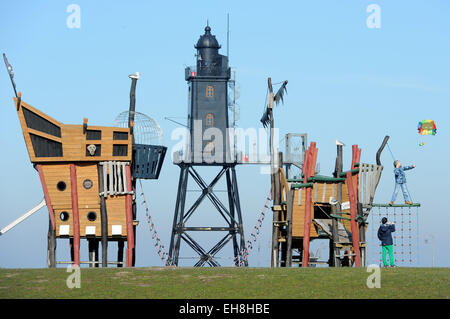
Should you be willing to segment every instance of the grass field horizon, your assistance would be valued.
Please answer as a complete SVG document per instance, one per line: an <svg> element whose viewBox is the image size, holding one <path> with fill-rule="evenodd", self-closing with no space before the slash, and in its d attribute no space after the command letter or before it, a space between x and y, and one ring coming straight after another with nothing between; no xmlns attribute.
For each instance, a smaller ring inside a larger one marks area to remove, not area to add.
<svg viewBox="0 0 450 319"><path fill-rule="evenodd" d="M370 273L364 268L288 268L175 268L152 267L148 268L81 268L81 288L69 289L65 283L70 274L65 268L49 269L0 269L0 299L31 298L71 298L116 298L189 299L278 299L329 298L408 299L425 298L450 299L450 268L393 268L381 269L381 288L367 288L366 281Z"/></svg>

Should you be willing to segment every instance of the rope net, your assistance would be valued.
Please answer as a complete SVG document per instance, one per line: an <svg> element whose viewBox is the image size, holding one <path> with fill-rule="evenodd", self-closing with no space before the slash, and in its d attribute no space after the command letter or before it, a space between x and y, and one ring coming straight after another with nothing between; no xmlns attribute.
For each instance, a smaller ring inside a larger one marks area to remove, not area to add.
<svg viewBox="0 0 450 319"><path fill-rule="evenodd" d="M247 240L246 247L245 247L240 251L238 257L234 258L233 265L235 265L239 267L245 265L245 263L248 259L248 257L253 248L255 243L256 243L258 235L260 234L260 229L264 220L266 212L269 206L269 203L271 199L270 194L271 196L271 191L270 191L260 215L255 226L254 227L249 240Z"/></svg>
<svg viewBox="0 0 450 319"><path fill-rule="evenodd" d="M139 179L140 186L141 190L141 195L143 200L142 205L143 203L146 211L146 216L147 220L150 230L152 236L152 240L157 253L161 259L161 260L165 266L175 266L161 241L155 226L152 218L150 214L150 212L145 196L141 180Z"/></svg>
<svg viewBox="0 0 450 319"><path fill-rule="evenodd" d="M418 215L418 207L388 207L374 207L371 212L369 228L371 241L368 245L368 259L370 264L374 264L383 265L382 258L382 251L381 244L377 236L378 229L381 224L381 219L386 216L389 222L394 222L396 230L392 235L393 239L394 264L398 266L415 266L418 262L418 234L419 230Z"/></svg>

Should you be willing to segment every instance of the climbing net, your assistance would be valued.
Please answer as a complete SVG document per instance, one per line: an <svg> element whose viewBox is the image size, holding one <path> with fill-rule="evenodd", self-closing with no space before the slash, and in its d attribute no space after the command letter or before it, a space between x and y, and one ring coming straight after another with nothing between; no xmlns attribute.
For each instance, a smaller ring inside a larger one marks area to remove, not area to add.
<svg viewBox="0 0 450 319"><path fill-rule="evenodd" d="M151 216L149 208L145 196L143 189L141 180L139 180L141 191L142 203L145 208L147 221L152 235L152 240L155 248L164 265L169 266L175 266L169 255L166 251L157 232L155 225ZM270 198L270 191L267 198L263 209L261 213L250 237L252 237L247 242L245 247L240 251L238 256L234 260L233 265L239 266L243 266L247 260L249 255L253 248L253 245L256 243L258 235L260 234L260 229L264 220L266 212L269 206Z"/></svg>
<svg viewBox="0 0 450 319"><path fill-rule="evenodd" d="M391 207L387 205L380 207L374 207L370 214L370 234L371 241L368 246L368 256L371 264L377 264L382 265L382 251L380 242L377 236L378 229L381 224L381 219L386 216L389 222L394 222L396 230L393 234L394 263L399 266L412 266L418 264L418 242L419 238L418 207L404 206L406 207Z"/></svg>
<svg viewBox="0 0 450 319"><path fill-rule="evenodd" d="M253 248L255 243L256 243L258 235L260 234L260 229L264 220L266 212L269 206L271 192L269 192L269 194L266 199L266 201L259 217L255 226L254 227L249 240L247 240L246 246L240 251L238 257L234 258L233 265L235 265L239 267L244 265L247 260L249 255Z"/></svg>
<svg viewBox="0 0 450 319"><path fill-rule="evenodd" d="M146 212L146 216L152 236L152 240L156 250L164 265L169 266L173 266L175 265L172 261L169 255L166 251L164 246L162 243L158 234L152 218L150 214L150 212L145 196L141 180L139 180L141 191L141 195Z"/></svg>

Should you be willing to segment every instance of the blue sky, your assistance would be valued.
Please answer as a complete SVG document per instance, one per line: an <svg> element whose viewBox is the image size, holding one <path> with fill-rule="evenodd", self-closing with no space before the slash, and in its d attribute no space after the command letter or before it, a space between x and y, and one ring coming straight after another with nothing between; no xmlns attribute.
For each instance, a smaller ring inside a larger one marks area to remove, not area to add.
<svg viewBox="0 0 450 319"><path fill-rule="evenodd" d="M207 20L222 46L222 54L226 53L226 14L230 13L230 63L236 70L241 89L240 99L241 113L240 128L259 127L266 91L267 76L271 76L274 82L289 80L285 104L275 110L276 122L282 135L290 132L307 133L309 141L317 141L321 174L331 175L335 159L335 137L345 142L344 164L347 169L351 158L351 144L358 144L362 149L361 161L374 164L376 151L385 135L391 135L390 145L395 156L406 164L415 163L418 168L407 172L409 189L414 200L423 203L420 212L420 266L431 266L431 246L424 243L424 236L433 233L436 239L436 265L449 267L450 263L448 248L450 218L447 200L450 196L448 162L450 75L450 3L446 1L284 1L280 3L265 1L28 1L0 2L0 51L6 53L15 71L15 80L24 100L64 123L81 124L84 116L97 125L112 125L116 115L128 108L130 79L126 75L139 71L141 75L137 89L137 110L155 118L162 127L169 150L177 141L170 141L170 132L177 127L163 118L172 116L185 117L187 109L187 88L184 78L184 66L194 64L194 45L203 32ZM1 141L2 145L0 194L1 198L0 223L2 227L39 202L43 196L38 176L30 163L12 100L13 95L7 72L0 66ZM45 208L0 238L0 267L45 267L48 216ZM168 246L176 195L179 168L166 159L159 181L143 181L152 214L163 242ZM269 189L269 176L260 174L257 167L240 166L237 170L247 238L255 224ZM137 266L156 266L162 265L152 245L144 210L140 209L138 215ZM264 223L260 239L250 259L251 266L268 266L271 216ZM376 202L388 202L393 189L392 158L386 150L382 157L385 168L376 196ZM66 27L67 6L74 3L81 7L81 29L70 29ZM373 2L381 7L381 29L368 29L366 7ZM416 128L419 120L435 119L439 133L433 137L419 137ZM214 223L220 220L206 208L196 221ZM58 241L58 260L68 260L67 241ZM83 242L81 258L87 259L86 247ZM207 248L213 239L206 236L203 240ZM230 246L225 255L232 255Z"/></svg>

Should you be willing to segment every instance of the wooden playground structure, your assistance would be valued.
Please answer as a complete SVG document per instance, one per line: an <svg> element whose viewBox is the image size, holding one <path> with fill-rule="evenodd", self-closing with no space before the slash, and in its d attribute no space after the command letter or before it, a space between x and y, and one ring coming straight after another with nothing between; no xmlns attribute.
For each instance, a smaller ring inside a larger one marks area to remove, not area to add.
<svg viewBox="0 0 450 319"><path fill-rule="evenodd" d="M131 75L130 107L127 117L128 127L90 126L86 117L81 125L71 125L62 123L21 100L21 93L17 93L10 66L4 56L16 96L14 101L30 160L39 175L45 200L21 217L0 231L0 236L46 204L49 215L48 246L48 267L54 267L58 264L88 264L92 267L105 267L109 264L131 267L135 265L135 248L137 219L136 208L136 180L141 179L158 179L167 148L161 145L141 144L135 143L134 125L135 107L135 87L140 74ZM271 183L271 195L273 216L271 262L271 267L307 266L322 263L335 267L348 266L364 267L367 262L367 249L366 233L369 215L373 207L391 207L386 204L374 204L374 197L383 171L380 156L389 138L385 137L376 155L376 164L360 162L362 150L356 145L352 146L351 166L345 171L343 165L343 144L336 141L337 151L335 169L330 177L315 173L319 150L313 141L305 151L306 139L304 141L301 177L291 178L286 174L294 163L286 151L286 163L283 162L283 153L274 153L274 129L273 106L283 100L288 81L284 81L275 95L269 77L267 108L261 120L265 127L270 127ZM242 163L235 160L230 164L220 161L214 164L202 162L197 166L220 166L224 167L211 184L207 185L194 170L188 171L194 164L182 163L170 250L167 255L151 222L151 229L157 242L155 246L166 265L177 265L181 239L195 247L200 259L198 265L208 263L213 266L220 265L213 260L214 254L233 238L235 265L247 265L247 258L252 244L245 246L244 234L234 166ZM186 227L185 222L207 195L220 213L226 213L232 221L225 227ZM181 236L187 231L226 231L230 233L208 253L193 241ZM201 187L202 194L188 211L183 212L189 173ZM212 194L215 183L230 168L232 175L227 172L229 211ZM329 259L325 262L315 260L310 253L310 242L316 239L329 239ZM223 74L214 78L207 74L186 71L187 80L202 84L206 78L210 83L229 81L229 66L224 62ZM56 242L57 238L67 238L70 242L71 261L56 261ZM207 89L205 101L209 107L224 110L223 115L216 110L224 131L228 128L227 117L228 104L226 100L212 103ZM89 261L80 261L80 239L87 239L89 250ZM118 255L116 261L108 261L108 242L118 242ZM209 25L201 38L211 38ZM399 207L419 207L418 203L411 205L392 205ZM201 112L209 109L193 104ZM287 137L303 136L307 134L288 134ZM223 97L227 96L227 86L223 86ZM122 261L126 242L126 262ZM101 242L102 256L99 261L99 246ZM199 87L198 92L204 95L204 87ZM259 221L258 232L263 220L263 213ZM237 233L240 237L240 244L236 238Z"/></svg>
<svg viewBox="0 0 450 319"><path fill-rule="evenodd" d="M352 157L351 166L347 171L343 171L342 150L342 145L337 145L337 153L335 170L332 176L324 176L315 174L318 151L315 141L311 143L305 154L301 179L287 179L283 167L282 153L278 154L278 168L273 175L273 214L272 258L271 263L272 267L291 267L294 263L306 267L317 262L310 260L310 242L315 239L329 239L329 259L326 263L330 266L353 266L359 267L366 265L366 237L367 219L373 204L374 197L381 175L383 167L379 161L379 155L387 141L387 136L377 155L377 164L360 163L361 149L356 145L352 145ZM293 251L298 251L297 255L293 255Z"/></svg>
<svg viewBox="0 0 450 319"><path fill-rule="evenodd" d="M135 265L135 246L137 221L136 216L136 179L158 179L167 148L160 145L136 144L134 135L135 103L135 90L139 73L128 76L132 79L130 95L130 108L126 117L128 127L88 126L88 119L84 118L82 125L70 125L59 122L38 109L23 101L20 92L17 94L14 81L12 81L16 95L14 101L30 160L39 175L45 199L37 206L0 231L2 235L45 205L48 209L49 217L48 244L48 267L54 267L58 264L88 264L92 267L106 267L110 264L130 267ZM71 261L56 261L56 239L69 238ZM108 242L118 242L118 254L116 262L108 260ZM80 239L87 239L89 254L89 261L80 261ZM99 246L100 242L102 251L101 262L99 258ZM122 261L126 242L126 261Z"/></svg>

